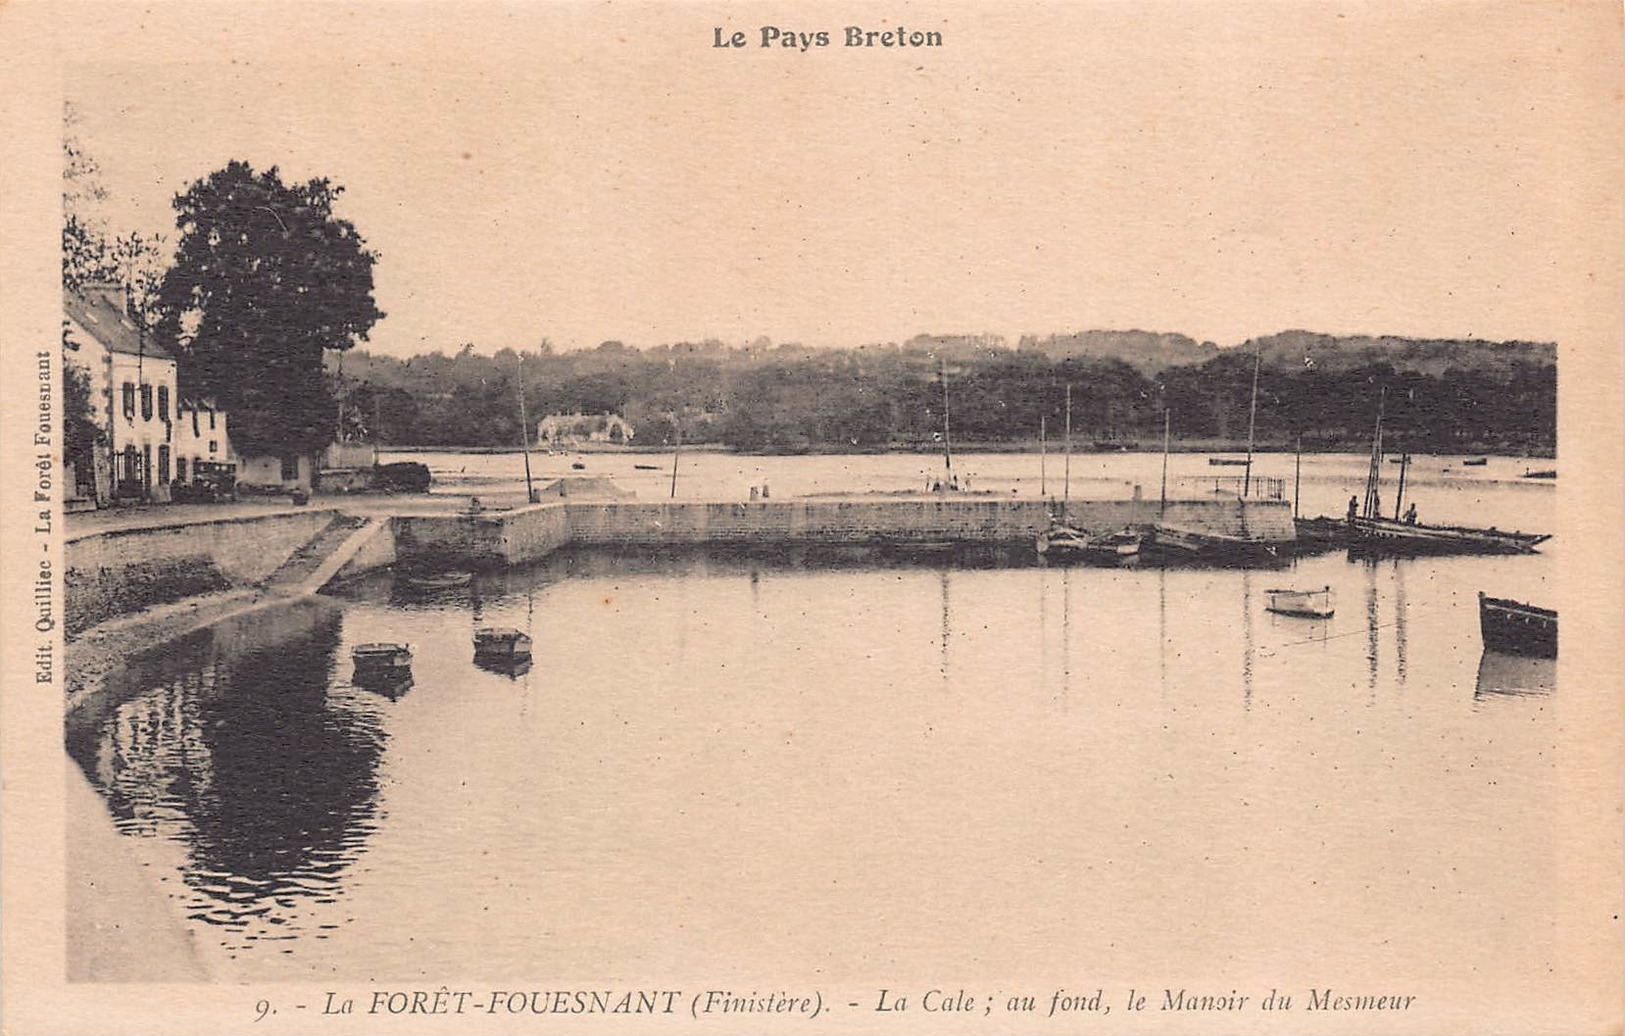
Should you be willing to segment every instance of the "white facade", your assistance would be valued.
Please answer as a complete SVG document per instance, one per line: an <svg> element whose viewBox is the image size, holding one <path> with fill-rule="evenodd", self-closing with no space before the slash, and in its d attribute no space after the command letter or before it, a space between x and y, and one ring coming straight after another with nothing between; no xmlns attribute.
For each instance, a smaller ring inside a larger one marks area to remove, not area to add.
<svg viewBox="0 0 1625 1036"><path fill-rule="evenodd" d="M233 458L227 428L226 413L209 406L187 401L177 409L175 425L175 479L183 482L193 480L199 462L233 462Z"/></svg>
<svg viewBox="0 0 1625 1036"><path fill-rule="evenodd" d="M123 310L116 291L103 288L68 296L65 307L66 333L65 361L89 372L93 411L108 440L103 445L112 472L111 497L167 502L175 475L175 416L178 403L176 362L161 346L148 341Z"/></svg>
<svg viewBox="0 0 1625 1036"><path fill-rule="evenodd" d="M315 481L315 457L311 455L292 453L285 455L258 454L239 458L238 485L264 491L284 492L300 488L310 493Z"/></svg>
<svg viewBox="0 0 1625 1036"><path fill-rule="evenodd" d="M562 446L584 443L630 443L635 435L634 427L617 414L587 415L575 413L564 415L549 415L537 423L536 438L539 443Z"/></svg>
<svg viewBox="0 0 1625 1036"><path fill-rule="evenodd" d="M111 381L113 389L112 455L114 459L115 491L121 497L141 496L159 502L169 500L169 487L175 476L174 467L175 414L177 374L175 360L143 353L133 356L120 352L111 353Z"/></svg>

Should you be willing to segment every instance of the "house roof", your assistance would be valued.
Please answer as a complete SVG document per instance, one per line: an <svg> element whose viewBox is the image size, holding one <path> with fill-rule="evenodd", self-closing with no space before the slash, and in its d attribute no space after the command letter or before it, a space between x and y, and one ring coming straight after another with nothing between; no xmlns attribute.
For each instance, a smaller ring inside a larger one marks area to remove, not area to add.
<svg viewBox="0 0 1625 1036"><path fill-rule="evenodd" d="M171 354L161 345L149 337L144 339L133 322L125 312L120 290L113 286L89 285L77 291L64 291L64 312L111 352L134 355L160 360L173 360Z"/></svg>

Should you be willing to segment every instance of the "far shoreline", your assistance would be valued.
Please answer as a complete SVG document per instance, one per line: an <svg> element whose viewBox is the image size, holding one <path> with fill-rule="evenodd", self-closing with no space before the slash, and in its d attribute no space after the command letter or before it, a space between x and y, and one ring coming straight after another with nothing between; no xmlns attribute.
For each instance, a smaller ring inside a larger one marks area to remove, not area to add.
<svg viewBox="0 0 1625 1036"><path fill-rule="evenodd" d="M942 453L942 445L934 443L895 444L885 447L839 447L833 444L803 449L736 450L720 443L682 444L681 453L727 454L741 456L833 456L934 455ZM1523 447L1469 443L1447 451L1416 450L1413 456L1468 457L1495 457L1514 460L1556 460L1555 446L1547 444ZM952 449L955 454L1020 453L1038 454L1042 452L1059 455L1066 451L1063 443L1052 439L1045 444L1036 438L1023 440L954 442ZM534 445L529 448L533 454L562 456L592 454L671 457L675 448L669 444L653 446L588 443L551 451ZM1226 439L1187 438L1171 440L1167 451L1174 454L1212 454L1244 459L1248 444ZM444 453L475 455L520 454L520 447L433 445L378 445L378 453L401 454ZM1103 445L1101 441L1081 442L1074 440L1071 452L1077 455L1107 455L1120 453L1161 454L1162 443L1127 441L1114 445ZM1369 443L1303 443L1301 453L1369 455ZM1291 454L1298 451L1293 442L1270 441L1253 445L1254 454ZM1385 455L1398 456L1401 450L1385 449Z"/></svg>

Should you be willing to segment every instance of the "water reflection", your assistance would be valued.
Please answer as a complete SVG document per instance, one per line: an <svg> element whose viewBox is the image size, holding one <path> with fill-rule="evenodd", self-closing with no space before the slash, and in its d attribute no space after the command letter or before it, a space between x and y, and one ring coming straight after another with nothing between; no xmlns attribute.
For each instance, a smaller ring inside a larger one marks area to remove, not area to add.
<svg viewBox="0 0 1625 1036"><path fill-rule="evenodd" d="M1556 660L1505 654L1486 649L1480 658L1475 689L1475 701L1483 702L1505 697L1534 696L1548 694L1556 689Z"/></svg>
<svg viewBox="0 0 1625 1036"><path fill-rule="evenodd" d="M342 613L326 602L310 602L266 610L197 633L133 663L112 678L100 703L69 716L67 750L102 791L121 831L165 839L184 847L184 906L190 918L220 927L228 951L261 940L287 940L302 933L324 938L325 930L306 931L300 919L317 904L332 904L342 893L342 877L360 855L375 824L377 785L375 775L384 741L378 711L386 701L356 692L329 695Z"/></svg>
<svg viewBox="0 0 1625 1036"><path fill-rule="evenodd" d="M257 616L142 662L100 712L77 717L70 744L129 830L155 836L137 844L201 924L223 973L256 981L417 971L609 969L626 960L704 952L706 934L783 907L783 875L802 873L814 838L870 823L876 800L901 819L897 837L865 843L862 861L822 856L831 909L880 918L906 893L962 895L1002 881L1057 888L1084 872L1106 875L1092 913L1109 918L1137 875L1162 873L1189 832L1226 850L1176 875L1178 881L1262 882L1254 902L1274 902L1251 853L1303 854L1353 888L1417 862L1414 847L1429 837L1484 839L1471 858L1499 861L1489 828L1448 826L1508 808L1504 790L1528 780L1458 781L1451 774L1527 775L1538 761L1540 700L1508 698L1532 682L1478 673L1483 708L1446 694L1395 695L1395 668L1376 665L1381 638L1404 638L1402 676L1427 689L1465 686L1475 661L1460 650L1474 617L1454 604L1504 561L1406 561L1357 569L1335 555L1297 561L1295 581L1336 587L1348 606L1327 622L1263 615L1265 576L1243 570L1039 568L860 549L827 566L763 552L567 552L532 567L476 574L467 586L432 599L396 595L388 575L347 591L342 640L332 610L291 610L284 633L266 634ZM412 643L417 686L399 702L349 686L348 647L373 640ZM518 627L536 636L536 670L494 671L473 662L473 628ZM1034 845L1012 878L1008 853L944 852L938 829L966 809L995 845ZM1014 919L1082 960L1133 933L1091 943L1089 928L1036 915ZM1450 860L1449 890L1498 902L1525 884L1499 867L1457 875ZM1053 838L1054 819L1074 807L1081 787L1104 820L1101 839ZM1281 822L1232 838L1236 804L1263 792ZM1308 891L1254 933L1260 944L1324 904ZM827 949L793 935L765 950L788 968ZM1329 839L1318 803L1334 802L1360 821ZM1393 827L1418 788L1437 789L1438 807ZM956 933L923 915L907 919L935 945L955 946ZM653 929L635 922L675 903L681 923ZM1416 915L1414 899L1380 917L1396 930ZM816 800L816 809L787 823L783 802ZM865 936L884 944L894 932L892 916ZM975 779L993 767L1010 773L1008 782ZM1267 743L1306 749L1258 757Z"/></svg>
<svg viewBox="0 0 1625 1036"><path fill-rule="evenodd" d="M1372 701L1375 701L1378 678L1379 650L1379 629L1380 629L1376 567L1374 562L1368 561L1363 564L1366 575L1366 620L1367 634L1366 657L1368 685Z"/></svg>
<svg viewBox="0 0 1625 1036"><path fill-rule="evenodd" d="M1244 710L1250 710L1253 696L1253 677L1255 648L1253 626L1253 614L1251 584L1251 572L1245 569L1242 573L1242 602L1243 616L1242 621L1243 639L1242 676L1243 706Z"/></svg>
<svg viewBox="0 0 1625 1036"><path fill-rule="evenodd" d="M1391 562L1393 566L1395 643L1396 661L1396 677L1398 686L1403 688L1407 680L1408 657L1407 620L1408 608L1406 596L1405 579L1406 566L1396 559Z"/></svg>

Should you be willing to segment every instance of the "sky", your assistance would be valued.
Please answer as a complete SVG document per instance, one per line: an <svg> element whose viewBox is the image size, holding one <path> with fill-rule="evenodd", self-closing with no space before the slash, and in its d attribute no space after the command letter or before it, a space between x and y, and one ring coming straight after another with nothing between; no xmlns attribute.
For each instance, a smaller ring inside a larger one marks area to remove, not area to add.
<svg viewBox="0 0 1625 1036"><path fill-rule="evenodd" d="M346 188L337 208L377 252L375 350L400 357L433 349L578 348L613 339L641 346L709 337L839 346L902 340L919 333L1043 334L1101 328L1178 332L1226 346L1283 329L1554 341L1588 271L1578 241L1617 205L1615 178L1587 179L1617 164L1617 134L1595 134L1597 104L1615 101L1617 69L1596 60L1599 5L1124 3L1039 5L797 4L244 5L101 8L75 22L62 90L81 115L78 137L100 164L113 229L173 232L172 197L232 158L281 169L285 181L325 176ZM938 30L941 48L843 48L843 27ZM762 25L833 34L829 48L759 47ZM746 48L715 48L715 30L746 32Z"/></svg>

